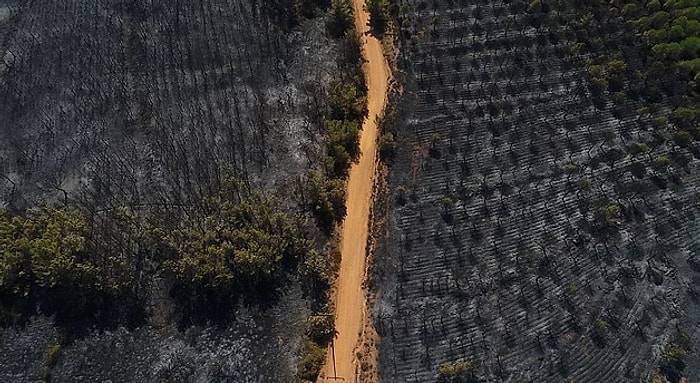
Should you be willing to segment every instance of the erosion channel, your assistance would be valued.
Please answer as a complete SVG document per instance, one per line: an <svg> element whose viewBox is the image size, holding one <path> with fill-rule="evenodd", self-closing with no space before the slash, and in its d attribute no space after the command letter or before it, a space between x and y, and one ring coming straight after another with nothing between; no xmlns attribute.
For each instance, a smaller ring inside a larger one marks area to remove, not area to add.
<svg viewBox="0 0 700 383"><path fill-rule="evenodd" d="M375 171L377 147L376 143L378 131L376 120L383 112L386 102L390 71L383 53L381 42L368 32L369 15L363 8L364 0L354 0L354 13L357 30L362 32L363 54L366 61L365 66L366 79L368 87L368 114L363 124L360 141L361 156L359 161L350 168L346 199L347 213L343 226L341 250L342 256L336 290L335 303L336 310L335 323L337 334L334 344L333 350L329 350L325 366L319 378L319 382L337 379L351 383L356 382L357 363L355 353L366 310L366 295L362 286L365 277L369 214L372 201L372 190Z"/></svg>

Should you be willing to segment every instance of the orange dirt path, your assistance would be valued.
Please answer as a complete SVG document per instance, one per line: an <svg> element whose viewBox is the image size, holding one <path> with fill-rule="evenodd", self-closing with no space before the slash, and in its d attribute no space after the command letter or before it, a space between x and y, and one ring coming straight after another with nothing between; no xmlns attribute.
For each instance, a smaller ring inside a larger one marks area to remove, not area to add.
<svg viewBox="0 0 700 383"><path fill-rule="evenodd" d="M346 197L347 214L342 228L341 251L342 255L337 283L335 302L335 324L338 335L334 343L337 377L343 378L346 383L356 383L359 369L355 353L366 310L366 294L362 285L365 278L369 218L376 164L378 127L375 119L382 115L386 103L390 72L380 41L367 33L369 16L363 8L364 0L354 0L354 10L356 29L362 33L363 53L366 63L364 67L368 88L368 116L364 122L360 140L361 157L358 163L351 165ZM320 375L319 382L334 381L334 369L331 350L329 349L326 364Z"/></svg>

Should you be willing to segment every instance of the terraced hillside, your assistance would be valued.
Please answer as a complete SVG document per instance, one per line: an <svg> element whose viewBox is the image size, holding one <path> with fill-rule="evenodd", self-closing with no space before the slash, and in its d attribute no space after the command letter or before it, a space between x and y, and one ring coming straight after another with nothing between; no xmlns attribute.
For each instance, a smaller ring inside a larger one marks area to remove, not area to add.
<svg viewBox="0 0 700 383"><path fill-rule="evenodd" d="M659 128L660 120L642 108L647 101L625 88L628 98L597 94L585 64L594 56L592 45L634 45L635 36L611 17L605 30L590 28L591 19L602 18L598 2L563 2L410 0L397 2L401 49L398 62L404 93L398 98L395 124L388 126L398 140L397 150L390 164L389 233L379 246L374 282L379 294L373 315L380 335L380 374L386 382L421 382L448 381L462 374L464 381L547 382L647 382L659 366L671 381L678 381L680 368L690 381L699 379L697 314L698 250L698 176L695 144L671 139L674 127ZM692 351L683 363L668 351L681 348ZM645 66L639 57L626 63L634 69Z"/></svg>

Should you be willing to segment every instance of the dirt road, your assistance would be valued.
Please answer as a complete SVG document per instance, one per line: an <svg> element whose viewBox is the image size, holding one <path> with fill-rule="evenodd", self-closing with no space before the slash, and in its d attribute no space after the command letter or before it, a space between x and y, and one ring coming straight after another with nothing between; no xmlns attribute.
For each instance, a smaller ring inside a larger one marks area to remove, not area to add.
<svg viewBox="0 0 700 383"><path fill-rule="evenodd" d="M363 53L366 60L365 69L368 85L368 118L364 121L361 136L361 159L350 168L346 202L347 213L342 230L342 258L337 282L336 311L335 323L338 334L334 344L337 376L344 378L344 382L357 383L356 372L359 368L356 362L355 350L363 323L366 295L362 287L365 276L366 247L368 235L368 224L375 171L377 130L376 119L383 112L387 96L390 72L380 41L367 33L369 16L363 9L364 0L354 0L354 10L356 27L363 35ZM318 382L333 381L334 369L330 349L327 360Z"/></svg>

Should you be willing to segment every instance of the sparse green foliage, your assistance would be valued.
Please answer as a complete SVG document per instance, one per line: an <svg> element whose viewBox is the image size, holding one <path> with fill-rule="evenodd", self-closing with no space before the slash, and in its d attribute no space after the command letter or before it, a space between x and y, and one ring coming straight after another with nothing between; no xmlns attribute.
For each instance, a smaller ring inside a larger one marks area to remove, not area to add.
<svg viewBox="0 0 700 383"><path fill-rule="evenodd" d="M297 375L303 381L316 381L317 378L325 362L326 351L314 342L310 341L306 343L305 354L301 362Z"/></svg>
<svg viewBox="0 0 700 383"><path fill-rule="evenodd" d="M591 335L593 340L600 346L604 346L605 344L609 329L609 323L605 320L601 318L597 318L594 322Z"/></svg>
<svg viewBox="0 0 700 383"><path fill-rule="evenodd" d="M627 100L627 97L625 93L623 92L615 92L617 93L613 94L613 102L617 105L624 105Z"/></svg>
<svg viewBox="0 0 700 383"><path fill-rule="evenodd" d="M51 373L62 353L62 348L61 344L55 344L47 348L44 354L44 359L42 364L39 370L39 375L42 382L51 382Z"/></svg>
<svg viewBox="0 0 700 383"><path fill-rule="evenodd" d="M651 165L654 170L658 171L662 171L666 169L670 164L671 162L669 158L665 156L656 156L652 161Z"/></svg>
<svg viewBox="0 0 700 383"><path fill-rule="evenodd" d="M604 333L608 331L609 325L606 321L600 318L599 318L594 323L596 331L597 331Z"/></svg>
<svg viewBox="0 0 700 383"><path fill-rule="evenodd" d="M608 86L608 81L603 78L595 77L590 80L591 91L594 95L599 96L607 90Z"/></svg>
<svg viewBox="0 0 700 383"><path fill-rule="evenodd" d="M650 149L649 148L647 144L643 142L636 142L631 146L630 151L634 154L641 154L648 153Z"/></svg>
<svg viewBox="0 0 700 383"><path fill-rule="evenodd" d="M599 220L605 223L610 223L614 219L620 218L621 213L621 209L619 205L615 204L609 204L603 206L599 208L598 213Z"/></svg>
<svg viewBox="0 0 700 383"><path fill-rule="evenodd" d="M652 374L651 379L651 383L669 383L669 381L658 371L654 371Z"/></svg>
<svg viewBox="0 0 700 383"><path fill-rule="evenodd" d="M390 132L386 132L381 135L378 140L378 150L382 159L387 159L392 157L396 148L396 143L394 139L394 135Z"/></svg>
<svg viewBox="0 0 700 383"><path fill-rule="evenodd" d="M461 360L458 360L453 362L444 362L438 365L436 370L439 382L466 382L467 377L473 370L475 365L474 361L470 360L465 361Z"/></svg>
<svg viewBox="0 0 700 383"><path fill-rule="evenodd" d="M569 163L564 166L564 170L569 174L574 174L578 172L579 171L579 167L577 164L573 163Z"/></svg>
<svg viewBox="0 0 700 383"><path fill-rule="evenodd" d="M679 332L676 336L675 340L664 348L661 354L660 367L655 377L664 382L673 381L685 381L685 379L679 379L684 375L683 371L685 368L685 360L692 349L689 336L685 332Z"/></svg>
<svg viewBox="0 0 700 383"><path fill-rule="evenodd" d="M698 120L700 113L696 109L685 107L680 107L675 109L672 115L673 121L677 124L683 126L687 126Z"/></svg>
<svg viewBox="0 0 700 383"><path fill-rule="evenodd" d="M659 127L662 128L668 126L668 118L664 116L658 116L654 118L654 122L658 128Z"/></svg>
<svg viewBox="0 0 700 383"><path fill-rule="evenodd" d="M529 13L536 13L541 12L542 8L542 4L540 0L532 0L528 6L527 11Z"/></svg>
<svg viewBox="0 0 700 383"><path fill-rule="evenodd" d="M684 347L678 346L672 346L667 348L663 351L662 356L666 361L671 362L675 362L682 361L688 356L688 351Z"/></svg>
<svg viewBox="0 0 700 383"><path fill-rule="evenodd" d="M451 198L447 197L445 197L441 200L441 204L444 210L445 214L447 214L450 208L451 209L453 207L454 203Z"/></svg>
<svg viewBox="0 0 700 383"><path fill-rule="evenodd" d="M687 131L678 131L673 134L673 139L676 144L681 147L686 147L692 143L693 141L693 137L691 133Z"/></svg>

